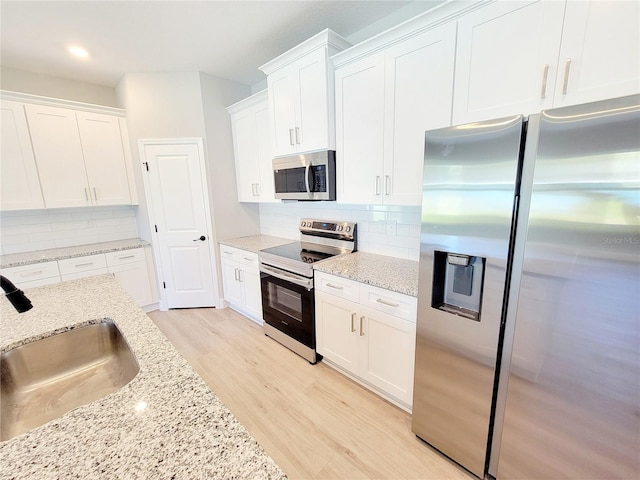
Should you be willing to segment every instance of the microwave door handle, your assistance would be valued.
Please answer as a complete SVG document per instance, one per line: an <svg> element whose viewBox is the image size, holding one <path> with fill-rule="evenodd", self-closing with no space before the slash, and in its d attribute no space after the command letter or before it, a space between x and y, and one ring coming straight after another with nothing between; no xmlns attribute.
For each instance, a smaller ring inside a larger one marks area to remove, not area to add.
<svg viewBox="0 0 640 480"><path fill-rule="evenodd" d="M305 184L307 193L311 194L310 183L309 176L311 164L311 162L307 162L305 170Z"/></svg>

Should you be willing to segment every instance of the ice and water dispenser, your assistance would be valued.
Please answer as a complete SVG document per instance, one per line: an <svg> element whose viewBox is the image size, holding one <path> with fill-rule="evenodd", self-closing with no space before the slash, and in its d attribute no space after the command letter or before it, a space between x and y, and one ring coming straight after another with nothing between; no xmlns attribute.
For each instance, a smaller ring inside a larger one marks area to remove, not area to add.
<svg viewBox="0 0 640 480"><path fill-rule="evenodd" d="M481 257L449 252L434 251L434 260L432 302L432 307L440 310L480 322L482 292L486 259Z"/></svg>

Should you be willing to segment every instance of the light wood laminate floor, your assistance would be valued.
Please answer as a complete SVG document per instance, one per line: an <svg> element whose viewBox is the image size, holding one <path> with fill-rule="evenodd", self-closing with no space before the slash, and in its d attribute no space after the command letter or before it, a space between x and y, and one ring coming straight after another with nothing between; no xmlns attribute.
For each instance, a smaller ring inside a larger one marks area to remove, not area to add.
<svg viewBox="0 0 640 480"><path fill-rule="evenodd" d="M150 312L149 316L222 401L291 479L459 479L470 480L472 476L417 438L411 431L411 416L321 362L313 365L264 335L261 327L231 309L206 308Z"/></svg>

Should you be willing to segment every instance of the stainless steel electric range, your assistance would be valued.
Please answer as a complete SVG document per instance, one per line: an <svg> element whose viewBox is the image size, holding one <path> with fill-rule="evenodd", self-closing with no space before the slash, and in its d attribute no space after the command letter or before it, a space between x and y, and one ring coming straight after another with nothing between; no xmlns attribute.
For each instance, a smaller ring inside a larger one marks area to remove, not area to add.
<svg viewBox="0 0 640 480"><path fill-rule="evenodd" d="M264 329L265 334L276 340L313 364L322 357L316 353L313 265L336 256L355 252L357 247L357 224L353 222L301 219L299 226L300 234L300 241L266 249L259 251Z"/></svg>

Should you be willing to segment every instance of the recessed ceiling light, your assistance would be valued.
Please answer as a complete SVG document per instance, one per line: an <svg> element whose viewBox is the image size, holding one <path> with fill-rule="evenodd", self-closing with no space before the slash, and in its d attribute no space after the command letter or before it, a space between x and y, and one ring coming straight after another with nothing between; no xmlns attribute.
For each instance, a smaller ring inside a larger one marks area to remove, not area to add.
<svg viewBox="0 0 640 480"><path fill-rule="evenodd" d="M89 57L89 53L84 48L77 46L70 46L68 50L73 55L79 58L87 58Z"/></svg>

